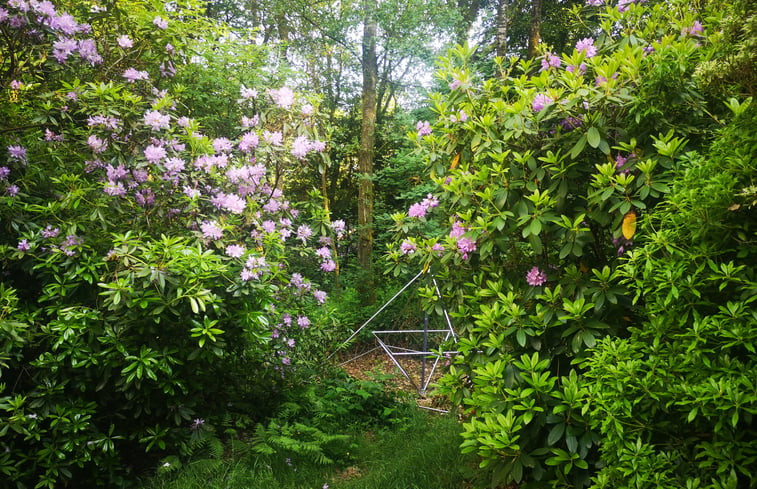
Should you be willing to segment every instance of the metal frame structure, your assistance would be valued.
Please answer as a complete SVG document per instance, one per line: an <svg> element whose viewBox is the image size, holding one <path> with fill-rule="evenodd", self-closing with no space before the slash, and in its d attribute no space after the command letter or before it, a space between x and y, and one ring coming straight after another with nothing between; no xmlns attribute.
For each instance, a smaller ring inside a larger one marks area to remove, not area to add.
<svg viewBox="0 0 757 489"><path fill-rule="evenodd" d="M428 314L424 314L424 329L402 330L377 330L372 332L380 346L407 380L417 389L420 395L424 395L429 385L440 360L444 356L456 354L457 351L444 351L440 353L429 350L429 333L436 334L444 333L443 343L451 339L457 344L457 337L446 309L442 303L442 309L447 328L443 329L429 329L429 319ZM424 269L415 276L390 299L382 306L327 358L331 358L340 348L346 345L406 290L421 277L428 272ZM422 334L422 348L419 350L392 345L385 340L388 336L402 334ZM409 373L399 362L398 357L421 356L421 364L420 383L416 383ZM431 278L437 297L442 300L442 295L433 274ZM426 374L429 357L433 357L433 362L427 376ZM363 355L362 354L343 363L343 365Z"/></svg>

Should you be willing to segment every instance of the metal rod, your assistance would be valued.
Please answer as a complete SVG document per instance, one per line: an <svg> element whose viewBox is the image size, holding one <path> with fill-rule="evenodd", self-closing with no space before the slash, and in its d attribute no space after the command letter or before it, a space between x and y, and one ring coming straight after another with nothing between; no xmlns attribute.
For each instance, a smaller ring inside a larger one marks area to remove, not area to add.
<svg viewBox="0 0 757 489"><path fill-rule="evenodd" d="M405 377L413 386L413 387L417 388L417 385L405 370L399 363L395 358L391 351L385 345L377 336L376 339L384 350L389 356L395 365L401 372Z"/></svg>
<svg viewBox="0 0 757 489"><path fill-rule="evenodd" d="M417 330L387 330L373 331L374 334L387 334L410 333L421 333L425 332L434 333L451 333L446 329L439 329L427 330L419 329Z"/></svg>
<svg viewBox="0 0 757 489"><path fill-rule="evenodd" d="M428 351L428 325L429 323L428 318L428 314L424 312L424 322L423 345L423 351ZM420 383L421 385L420 392L422 395L425 391L425 387L426 383L425 381L426 361L427 357L425 354L422 359L421 370L421 377Z"/></svg>
<svg viewBox="0 0 757 489"><path fill-rule="evenodd" d="M457 336L454 330L452 325L451 320L446 309L442 303L442 308L445 319L448 325L449 329L453 336L453 341L457 344ZM434 276L432 276L432 281L434 285L438 298L443 301L443 297Z"/></svg>
<svg viewBox="0 0 757 489"><path fill-rule="evenodd" d="M360 358L380 348L381 347L374 347L374 348L358 355L346 361L339 364L338 366L340 367Z"/></svg>
<svg viewBox="0 0 757 489"><path fill-rule="evenodd" d="M418 404L417 403L417 407L428 410L436 412L446 414L450 412L447 410L440 409L431 407L425 406Z"/></svg>
<svg viewBox="0 0 757 489"><path fill-rule="evenodd" d="M422 275L427 272L425 269L420 272L412 279L399 291L387 302L368 319L362 326L352 333L352 335L346 340L333 352L327 358L327 360L331 358L334 354L351 340L376 317L404 291Z"/></svg>

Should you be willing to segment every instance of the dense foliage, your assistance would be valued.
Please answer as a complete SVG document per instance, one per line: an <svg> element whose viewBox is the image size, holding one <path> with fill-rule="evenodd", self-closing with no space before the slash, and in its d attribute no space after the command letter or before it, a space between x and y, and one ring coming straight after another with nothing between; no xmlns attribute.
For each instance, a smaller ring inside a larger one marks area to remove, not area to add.
<svg viewBox="0 0 757 489"><path fill-rule="evenodd" d="M310 315L327 296L288 264L291 255L321 274L334 269L330 244L343 230L322 213L307 216L280 190L285 176L306 167L326 146L318 137L317 110L308 99L260 74L266 50L205 20L191 3L165 9L138 1L93 8L76 1L69 5L16 0L0 10L3 94L0 169L0 265L3 271L0 286L0 374L0 473L23 487L60 487L67 483L117 485L128 472L142 469L149 456L171 452L227 410L238 410L249 418L261 418L275 405L276 395L300 357L309 358L306 346L313 336ZM237 64L236 76L205 91L202 79L216 80L217 54L231 49L252 54Z"/></svg>
<svg viewBox="0 0 757 489"><path fill-rule="evenodd" d="M439 74L450 90L430 97L438 120L432 125L421 121L415 134L439 191L394 217L401 239L389 248L390 272L401 273L409 263L428 263L445 284L447 298L463 336L457 346L460 353L440 386L466 413L463 451L477 453L493 485L516 482L522 487L753 487L755 391L755 283L754 174L755 144L751 76L727 87L707 74L723 53L741 53L755 38L750 27L733 31L732 24L746 4L696 9L687 2L624 2L612 7L599 0L574 11L577 21L598 21L602 32L587 32L572 51L559 56L544 45L540 59L499 61L497 77L481 80L469 62L472 51L460 46L444 59ZM447 225L444 233L433 232L433 221ZM734 70L745 67L733 57ZM730 34L734 44L722 42Z"/></svg>

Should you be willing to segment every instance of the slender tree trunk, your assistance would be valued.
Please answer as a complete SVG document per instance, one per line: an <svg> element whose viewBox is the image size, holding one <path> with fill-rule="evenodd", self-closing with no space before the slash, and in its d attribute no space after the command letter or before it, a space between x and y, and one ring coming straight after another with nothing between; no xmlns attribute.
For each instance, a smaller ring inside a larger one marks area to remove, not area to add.
<svg viewBox="0 0 757 489"><path fill-rule="evenodd" d="M360 175L358 198L358 263L365 273L365 280L361 281L362 286L361 294L366 304L375 303L375 294L373 280L372 258L373 238L373 205L374 201L373 186L373 168L377 103L377 83L378 67L376 49L377 23L375 18L376 0L364 0L363 4L365 13L362 46L362 114L360 144L358 158L358 168Z"/></svg>
<svg viewBox="0 0 757 489"><path fill-rule="evenodd" d="M542 0L532 0L532 14L528 50L528 57L533 59L537 54L537 47L541 40L540 34L541 24Z"/></svg>
<svg viewBox="0 0 757 489"><path fill-rule="evenodd" d="M497 56L504 57L507 55L507 43L508 13L509 0L499 0L497 4L496 21L495 52Z"/></svg>

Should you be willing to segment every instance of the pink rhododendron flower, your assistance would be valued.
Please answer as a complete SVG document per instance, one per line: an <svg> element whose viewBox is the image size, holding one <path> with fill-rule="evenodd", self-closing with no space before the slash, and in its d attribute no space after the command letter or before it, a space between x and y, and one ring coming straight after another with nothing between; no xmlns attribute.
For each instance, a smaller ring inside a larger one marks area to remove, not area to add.
<svg viewBox="0 0 757 489"><path fill-rule="evenodd" d="M128 35L122 35L117 38L117 43L121 48L126 49L133 47L133 42Z"/></svg>
<svg viewBox="0 0 757 489"><path fill-rule="evenodd" d="M532 102L532 107L533 111L538 112L544 109L545 107L553 102L553 99L547 95L542 93L538 93L534 98Z"/></svg>
<svg viewBox="0 0 757 489"><path fill-rule="evenodd" d="M400 248L401 252L406 255L414 253L417 249L417 246L409 240L405 240L401 243Z"/></svg>
<svg viewBox="0 0 757 489"><path fill-rule="evenodd" d="M550 53L546 53L544 57L541 61L541 71L545 71L551 68L557 68L561 66L561 61L560 57L554 54Z"/></svg>
<svg viewBox="0 0 757 489"><path fill-rule="evenodd" d="M225 251L227 255L233 258L239 258L243 256L246 250L244 246L240 245L233 244L226 247Z"/></svg>
<svg viewBox="0 0 757 489"><path fill-rule="evenodd" d="M265 131L263 133L263 139L268 143L274 146L278 146L282 144L283 136L280 131L273 132Z"/></svg>
<svg viewBox="0 0 757 489"><path fill-rule="evenodd" d="M166 150L162 146L150 145L144 149L144 155L147 160L152 163L156 163L167 156Z"/></svg>
<svg viewBox="0 0 757 489"><path fill-rule="evenodd" d="M156 16L153 21L153 24L160 29L165 30L168 26L168 21L160 16Z"/></svg>
<svg viewBox="0 0 757 489"><path fill-rule="evenodd" d="M288 109L292 105L294 101L294 93L289 87L284 86L279 89L273 89L269 91L271 97L275 104L284 109Z"/></svg>
<svg viewBox="0 0 757 489"><path fill-rule="evenodd" d="M123 76L128 82L133 83L138 80L149 80L149 74L145 71L139 71L134 68L128 68L123 74Z"/></svg>
<svg viewBox="0 0 757 489"><path fill-rule="evenodd" d="M211 239L216 240L221 238L223 234L223 230L219 227L216 221L205 221L200 225L203 237Z"/></svg>
<svg viewBox="0 0 757 489"><path fill-rule="evenodd" d="M428 121L420 121L416 124L416 128L418 135L418 136L423 137L431 134L432 130Z"/></svg>
<svg viewBox="0 0 757 489"><path fill-rule="evenodd" d="M540 286L546 283L547 279L546 274L537 267L533 266L526 275L526 279L527 283L531 286Z"/></svg>
<svg viewBox="0 0 757 489"><path fill-rule="evenodd" d="M170 116L162 114L155 110L148 110L144 116L144 123L149 126L150 126L153 131L158 131L161 129L168 129L170 126Z"/></svg>
<svg viewBox="0 0 757 489"><path fill-rule="evenodd" d="M594 43L594 39L590 38L585 38L578 41L575 47L578 52L583 52L586 58L591 58L597 54L597 50L593 43Z"/></svg>

